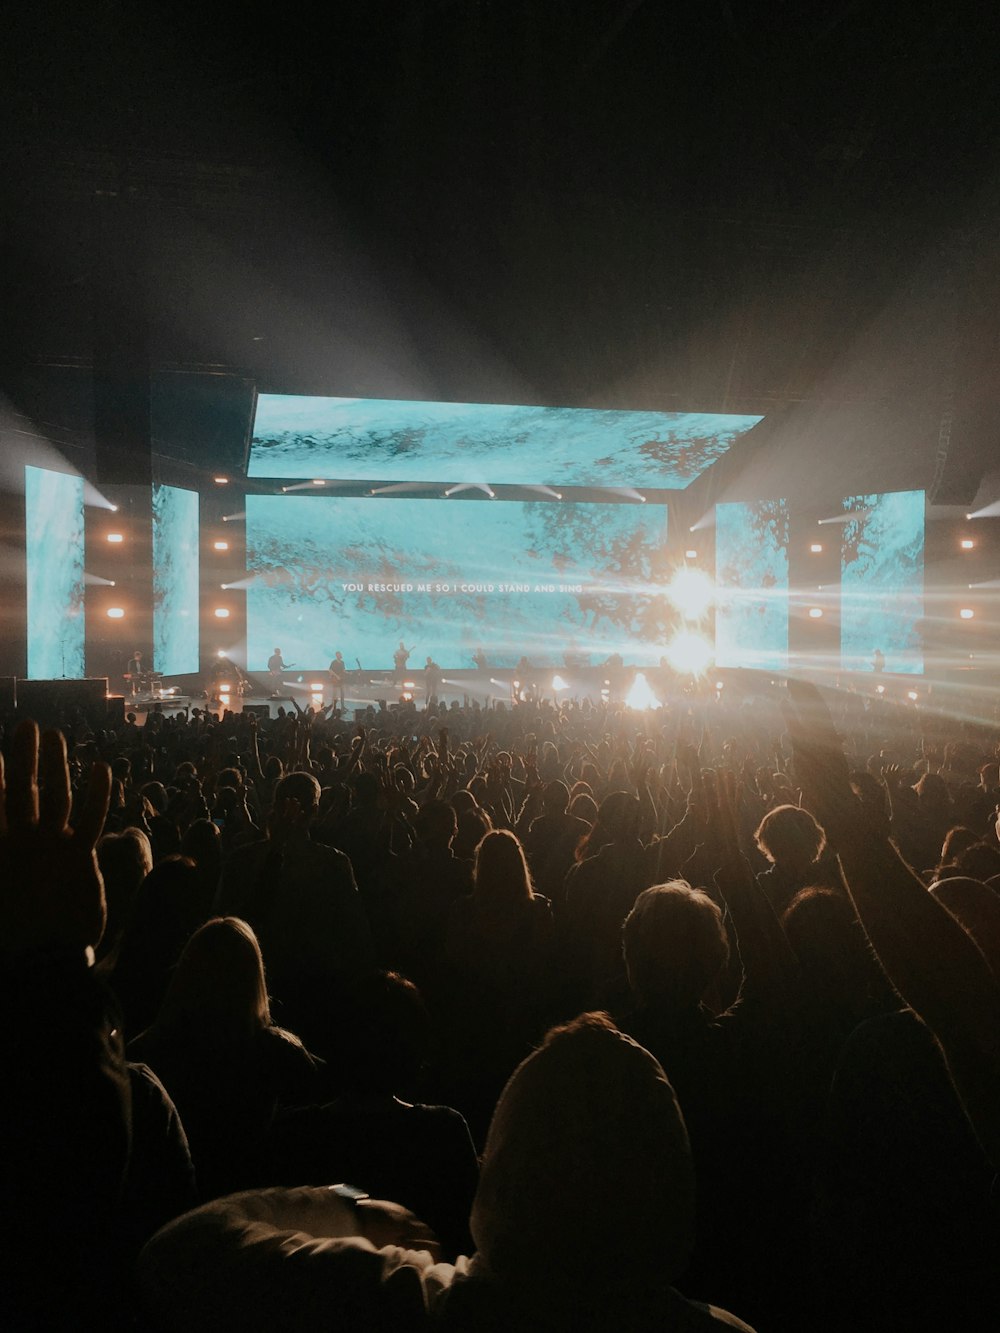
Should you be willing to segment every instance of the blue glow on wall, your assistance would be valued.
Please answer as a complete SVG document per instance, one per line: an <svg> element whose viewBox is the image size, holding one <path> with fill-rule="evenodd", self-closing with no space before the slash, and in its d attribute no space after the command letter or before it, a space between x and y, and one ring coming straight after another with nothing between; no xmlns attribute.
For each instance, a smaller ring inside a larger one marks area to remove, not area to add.
<svg viewBox="0 0 1000 1333"><path fill-rule="evenodd" d="M248 472L251 477L506 484L519 485L685 488L763 418L753 415L579 409L515 405L448 403L263 394L258 397Z"/></svg>
<svg viewBox="0 0 1000 1333"><path fill-rule="evenodd" d="M152 495L153 583L153 668L165 675L192 673L199 671L199 497L195 492L167 485L155 485Z"/></svg>
<svg viewBox="0 0 1000 1333"><path fill-rule="evenodd" d="M387 668L399 639L414 647L414 664L430 655L445 668L467 667L480 644L497 665L512 665L525 653L535 665L562 665L567 651L599 662L616 650L628 661L649 665L657 661L670 626L670 612L660 592L665 576L666 508L650 505L440 500L247 496L248 664L259 671L276 645L287 660L305 668L327 664L337 648L352 665L359 658L365 668Z"/></svg>
<svg viewBox="0 0 1000 1333"><path fill-rule="evenodd" d="M723 503L716 506L716 663L721 666L781 670L788 665L789 609L788 508L785 499L747 503Z"/></svg>
<svg viewBox="0 0 1000 1333"><path fill-rule="evenodd" d="M33 679L82 678L85 673L84 542L84 482L79 476L29 466L25 467L26 580L27 584L27 675Z"/></svg>
<svg viewBox="0 0 1000 1333"><path fill-rule="evenodd" d="M917 490L845 498L842 509L853 516L843 527L841 578L841 661L844 669L870 670L875 649L882 649L887 672L918 674L924 669L920 626L923 618L925 503L925 492Z"/></svg>

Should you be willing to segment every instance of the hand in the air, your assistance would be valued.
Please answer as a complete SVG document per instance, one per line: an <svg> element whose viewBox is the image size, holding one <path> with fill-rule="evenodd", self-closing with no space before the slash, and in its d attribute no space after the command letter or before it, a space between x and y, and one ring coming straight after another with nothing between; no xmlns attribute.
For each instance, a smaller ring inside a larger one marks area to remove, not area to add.
<svg viewBox="0 0 1000 1333"><path fill-rule="evenodd" d="M112 776L107 763L93 763L86 795L74 828L70 826L71 796L66 746L61 732L49 730L40 737L36 723L23 721L14 733L7 772L0 757L0 944L11 951L82 951L98 946L106 921L104 887L95 852L108 809Z"/></svg>

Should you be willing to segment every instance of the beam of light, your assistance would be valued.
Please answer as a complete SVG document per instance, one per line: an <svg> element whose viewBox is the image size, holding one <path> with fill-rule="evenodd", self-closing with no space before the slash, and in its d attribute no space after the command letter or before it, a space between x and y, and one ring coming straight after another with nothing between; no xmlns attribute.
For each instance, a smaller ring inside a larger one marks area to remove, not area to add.
<svg viewBox="0 0 1000 1333"><path fill-rule="evenodd" d="M644 710L659 707L659 701L649 684L643 672L637 672L634 681L626 696L625 702L628 708L638 710Z"/></svg>
<svg viewBox="0 0 1000 1333"><path fill-rule="evenodd" d="M532 484L524 487L523 489L535 491L539 493L547 495L555 499L560 500L563 498L562 493L546 485Z"/></svg>
<svg viewBox="0 0 1000 1333"><path fill-rule="evenodd" d="M684 619L692 621L702 619L708 612L714 600L715 594L715 584L708 574L701 570L684 567L677 571L666 589L666 595L673 606L680 612Z"/></svg>
<svg viewBox="0 0 1000 1333"><path fill-rule="evenodd" d="M369 492L370 495L404 493L429 489L429 484L421 482L402 482L388 484L372 488Z"/></svg>
<svg viewBox="0 0 1000 1333"><path fill-rule="evenodd" d="M689 526L688 531L692 533L711 529L716 526L716 519L715 508L713 507L699 518L696 522Z"/></svg>
<svg viewBox="0 0 1000 1333"><path fill-rule="evenodd" d="M965 513L966 520L994 517L1000 515L1000 500L997 500L975 511Z"/></svg>
<svg viewBox="0 0 1000 1333"><path fill-rule="evenodd" d="M116 586L116 582L98 575L84 572L83 580L86 585L99 586L108 586L112 587Z"/></svg>
<svg viewBox="0 0 1000 1333"><path fill-rule="evenodd" d="M835 524L844 525L865 517L873 511L869 508L860 507L848 511L844 513L816 520L818 525L824 525Z"/></svg>
<svg viewBox="0 0 1000 1333"><path fill-rule="evenodd" d="M244 520L246 516L245 510L234 513L222 516L222 522L231 522Z"/></svg>
<svg viewBox="0 0 1000 1333"><path fill-rule="evenodd" d="M665 654L670 665L679 673L697 676L704 675L713 660L714 652L712 644L703 636L691 630L685 630L677 633L667 646Z"/></svg>

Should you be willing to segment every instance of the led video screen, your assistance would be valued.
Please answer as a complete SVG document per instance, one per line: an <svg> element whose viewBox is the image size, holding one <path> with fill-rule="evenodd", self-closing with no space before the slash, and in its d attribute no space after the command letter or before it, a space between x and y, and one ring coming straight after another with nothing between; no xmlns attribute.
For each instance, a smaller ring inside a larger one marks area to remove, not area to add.
<svg viewBox="0 0 1000 1333"><path fill-rule="evenodd" d="M199 668L199 497L195 492L167 485L155 485L152 494L153 584L153 668L166 676L197 672Z"/></svg>
<svg viewBox="0 0 1000 1333"><path fill-rule="evenodd" d="M84 484L82 477L35 467L25 466L25 500L27 615L27 675L31 679L81 678L85 675Z"/></svg>
<svg viewBox="0 0 1000 1333"><path fill-rule="evenodd" d="M922 641L925 509L925 492L918 490L849 497L843 501L843 509L851 516L843 528L841 560L841 663L846 670L871 670L876 649L884 655L886 671L915 674L924 671Z"/></svg>
<svg viewBox="0 0 1000 1333"><path fill-rule="evenodd" d="M547 486L685 488L763 418L747 415L566 408L261 394L257 401L248 471L250 477L502 484Z"/></svg>
<svg viewBox="0 0 1000 1333"><path fill-rule="evenodd" d="M666 508L654 505L250 496L246 504L248 666L259 671L277 645L287 661L309 669L327 663L339 648L349 663L377 670L387 667L400 640L414 649L414 664L430 655L444 668L469 667L478 647L498 666L513 665L524 655L535 665L562 665L567 652L598 663L615 651L634 664L657 662L673 615L659 591L665 579Z"/></svg>
<svg viewBox="0 0 1000 1333"><path fill-rule="evenodd" d="M788 502L779 499L749 503L723 503L716 506L716 662L719 666L783 670L788 665L789 613Z"/></svg>

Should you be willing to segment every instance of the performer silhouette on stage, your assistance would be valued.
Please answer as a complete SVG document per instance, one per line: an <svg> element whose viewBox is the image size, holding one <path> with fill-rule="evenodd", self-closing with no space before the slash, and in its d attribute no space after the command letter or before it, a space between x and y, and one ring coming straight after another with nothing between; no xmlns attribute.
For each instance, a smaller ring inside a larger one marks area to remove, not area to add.
<svg viewBox="0 0 1000 1333"><path fill-rule="evenodd" d="M400 685L404 682L407 670L407 665L412 647L407 649L404 642L400 641L399 646L393 656L394 668L393 685Z"/></svg>
<svg viewBox="0 0 1000 1333"><path fill-rule="evenodd" d="M330 664L328 673L333 687L333 702L342 709L344 705L344 684L347 672L347 668L341 652L338 650Z"/></svg>
<svg viewBox="0 0 1000 1333"><path fill-rule="evenodd" d="M426 659L424 671L425 691L427 703L438 695L441 683L441 668L429 655Z"/></svg>
<svg viewBox="0 0 1000 1333"><path fill-rule="evenodd" d="M272 688L271 698L278 697L278 692L281 686L281 673L289 666L283 660L280 647L276 647L266 665L271 678Z"/></svg>

